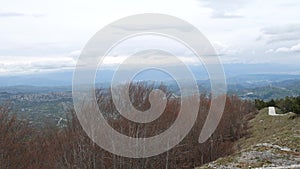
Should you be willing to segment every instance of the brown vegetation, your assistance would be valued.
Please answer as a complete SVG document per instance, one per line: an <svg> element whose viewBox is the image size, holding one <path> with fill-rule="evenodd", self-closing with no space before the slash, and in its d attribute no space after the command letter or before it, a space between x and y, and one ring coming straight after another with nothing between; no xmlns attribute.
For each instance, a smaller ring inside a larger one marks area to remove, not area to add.
<svg viewBox="0 0 300 169"><path fill-rule="evenodd" d="M198 144L198 138L203 124L210 106L210 98L203 94L200 99L201 103L199 110L199 115L195 125L185 139L178 145L169 151L154 157L142 159L133 159L116 156L102 149L90 140L81 127L80 123L77 119L74 111L68 112L68 124L66 128L46 127L39 129L29 127L26 123L19 120L14 115L10 115L7 106L0 107L0 168L6 169L15 168L78 168L82 169L95 168L99 168L130 169L134 168L145 169L153 168L157 169L164 168L193 168L195 167L231 153L233 142L246 135L247 123L255 109L252 103L248 101L242 100L234 96L227 97L226 107L221 121L217 129L208 141L202 144ZM110 118L113 116L106 116L111 126L125 134L134 137L147 137L159 134L169 127L174 121L180 106L180 100L177 98L168 97L167 107L161 117L154 121L148 124L141 124L130 122L121 116L117 118ZM148 86L134 85L129 89L132 90L131 101L139 110L145 110L149 107L149 103L148 99L139 99L146 98L141 96L147 96L154 86ZM111 97L105 95L99 90L97 94L100 108L105 111L112 114L116 112ZM166 87L160 86L159 88L166 91Z"/></svg>

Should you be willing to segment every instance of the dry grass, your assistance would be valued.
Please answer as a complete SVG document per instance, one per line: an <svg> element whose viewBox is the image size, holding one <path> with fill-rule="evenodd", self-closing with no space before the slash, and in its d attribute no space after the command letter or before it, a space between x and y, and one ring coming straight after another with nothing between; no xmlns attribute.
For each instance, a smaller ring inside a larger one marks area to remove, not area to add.
<svg viewBox="0 0 300 169"><path fill-rule="evenodd" d="M238 147L245 149L249 148L253 145L260 143L265 142L287 147L294 149L300 150L300 116L292 113L290 113L285 116L269 116L267 108L261 110L259 114L255 118L250 121L250 128L251 126L249 138L245 138L241 139L237 142Z"/></svg>

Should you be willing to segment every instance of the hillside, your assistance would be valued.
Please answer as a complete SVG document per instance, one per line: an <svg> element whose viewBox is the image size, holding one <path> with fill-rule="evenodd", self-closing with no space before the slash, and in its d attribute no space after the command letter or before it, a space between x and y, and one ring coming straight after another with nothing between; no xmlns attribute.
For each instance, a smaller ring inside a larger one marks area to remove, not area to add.
<svg viewBox="0 0 300 169"><path fill-rule="evenodd" d="M217 168L260 168L270 168L268 167L277 168L300 168L300 117L292 113L290 113L285 116L269 116L266 108L259 112L255 118L250 121L249 137L244 138L239 140L235 145L235 153L230 156L222 158L198 168L196 169Z"/></svg>
<svg viewBox="0 0 300 169"><path fill-rule="evenodd" d="M259 82L253 84L249 84L249 86L247 86L242 83L236 83L239 85L235 85L229 84L229 93L238 95L240 97L246 99L252 99L250 100L256 99L260 99L267 100L283 98L287 96L296 96L300 94L299 86L300 82L300 80L298 79L289 79L291 80L276 81L276 80L272 81L272 80L268 82L270 83L260 82L264 85L258 86Z"/></svg>

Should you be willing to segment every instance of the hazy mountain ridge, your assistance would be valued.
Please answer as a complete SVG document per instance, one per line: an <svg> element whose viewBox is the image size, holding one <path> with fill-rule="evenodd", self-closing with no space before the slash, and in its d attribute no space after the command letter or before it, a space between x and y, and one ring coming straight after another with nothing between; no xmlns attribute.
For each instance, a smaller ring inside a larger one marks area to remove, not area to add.
<svg viewBox="0 0 300 169"><path fill-rule="evenodd" d="M300 79L299 67L294 65L268 64L224 64L223 66L225 75L228 84L241 84L245 87L253 87L253 85L258 85L262 86L271 82L280 81L291 79ZM73 72L72 70L67 70L69 71L57 72L38 73L32 74L26 74L6 76L0 76L0 87L15 86L40 86L44 87L51 86L72 86ZM169 76L164 73L156 71L146 71L141 74L134 79L139 80L150 80L167 81L174 80ZM97 73L96 80L95 78L96 83L110 83L115 71L112 69L99 69ZM194 75L197 80L205 81L210 78L203 65L188 65L191 71ZM179 75L182 70L177 68Z"/></svg>

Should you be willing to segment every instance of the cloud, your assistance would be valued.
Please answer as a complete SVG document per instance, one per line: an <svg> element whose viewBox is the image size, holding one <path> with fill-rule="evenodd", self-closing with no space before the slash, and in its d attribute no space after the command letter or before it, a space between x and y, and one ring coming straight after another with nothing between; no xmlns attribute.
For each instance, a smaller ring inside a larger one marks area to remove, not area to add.
<svg viewBox="0 0 300 169"><path fill-rule="evenodd" d="M10 12L0 12L0 17L16 17L25 16L25 14L24 13Z"/></svg>
<svg viewBox="0 0 300 169"><path fill-rule="evenodd" d="M76 50L71 52L70 52L69 56L75 60L77 60L81 53L81 50Z"/></svg>
<svg viewBox="0 0 300 169"><path fill-rule="evenodd" d="M222 11L236 10L242 7L246 3L247 3L246 1L242 0L221 0L223 1L217 0L200 0L200 3L201 1L203 5L219 11L220 11L224 10Z"/></svg>
<svg viewBox="0 0 300 169"><path fill-rule="evenodd" d="M212 14L212 18L225 19L230 19L239 18L243 18L243 16L236 13L221 12L215 12Z"/></svg>
<svg viewBox="0 0 300 169"><path fill-rule="evenodd" d="M142 31L157 30L172 29L176 28L178 30L182 30L180 31L186 32L193 31L189 26L183 25L176 23L168 22L170 23L156 23L158 22L150 19L146 20L141 20L139 24L138 25L134 24L124 23L116 25L112 25L112 27L125 31ZM145 23L140 23L143 22Z"/></svg>
<svg viewBox="0 0 300 169"><path fill-rule="evenodd" d="M73 69L75 65L75 61L71 58L70 57L58 56L40 57L16 56L0 56L0 74L20 74L38 72L53 71L57 71L69 69Z"/></svg>
<svg viewBox="0 0 300 169"><path fill-rule="evenodd" d="M1 18L14 17L27 17L25 16L33 17L37 18L47 16L44 14L38 13L34 13L30 14L17 12L0 12L0 18L3 17Z"/></svg>
<svg viewBox="0 0 300 169"><path fill-rule="evenodd" d="M269 49L264 52L266 53L274 53L275 52L274 49Z"/></svg>
<svg viewBox="0 0 300 169"><path fill-rule="evenodd" d="M277 49L276 52L300 52L300 43L293 46L289 47L282 47Z"/></svg>
<svg viewBox="0 0 300 169"><path fill-rule="evenodd" d="M238 50L237 50L232 47L229 47L231 46L225 44L218 41L215 41L212 43L216 51L219 55L236 55L238 52Z"/></svg>
<svg viewBox="0 0 300 169"><path fill-rule="evenodd" d="M47 14L37 13L33 13L35 14L31 14L31 16L36 18L45 17L46 15Z"/></svg>
<svg viewBox="0 0 300 169"><path fill-rule="evenodd" d="M242 0L200 0L200 2L202 5L202 6L210 8L214 11L213 12L211 16L213 18L217 18L221 19L222 18L227 19L238 18L242 18L243 16L235 12L237 11L243 7L245 3L247 3L246 1Z"/></svg>
<svg viewBox="0 0 300 169"><path fill-rule="evenodd" d="M264 39L268 42L266 43L271 43L287 41L295 41L300 40L300 23L298 24L291 24L282 26L278 26L278 25L270 27L266 27L262 29L261 30L262 35L257 39L259 40Z"/></svg>

